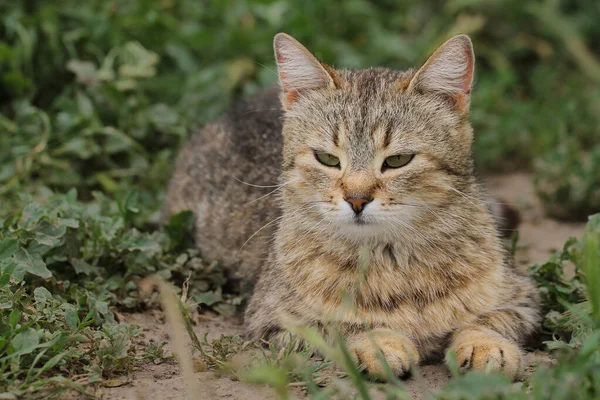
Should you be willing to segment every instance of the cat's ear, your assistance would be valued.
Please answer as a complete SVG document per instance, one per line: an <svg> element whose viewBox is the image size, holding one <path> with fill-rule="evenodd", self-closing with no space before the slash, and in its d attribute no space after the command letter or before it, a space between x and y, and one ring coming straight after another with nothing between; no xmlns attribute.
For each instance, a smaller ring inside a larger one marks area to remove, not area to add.
<svg viewBox="0 0 600 400"><path fill-rule="evenodd" d="M301 96L302 92L315 89L334 88L336 87L334 70L323 64L300 43L292 37L284 33L278 33L274 39L274 49L277 65L279 78L283 92L282 101L284 107L288 108Z"/></svg>
<svg viewBox="0 0 600 400"><path fill-rule="evenodd" d="M474 55L472 43L469 37L465 34L452 37L440 46L415 75L410 82L408 89L424 93L439 94L449 101L459 114L464 114L468 113L474 70Z"/></svg>

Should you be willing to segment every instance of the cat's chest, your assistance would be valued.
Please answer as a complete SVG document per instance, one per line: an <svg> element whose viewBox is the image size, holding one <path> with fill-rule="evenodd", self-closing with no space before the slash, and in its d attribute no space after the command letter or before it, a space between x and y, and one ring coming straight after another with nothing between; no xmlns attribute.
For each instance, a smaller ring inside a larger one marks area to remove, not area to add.
<svg viewBox="0 0 600 400"><path fill-rule="evenodd" d="M438 265L427 265L421 256L399 250L389 245L382 245L371 249L368 256L346 257L344 252L332 255L321 255L311 260L305 259L297 263L297 267L288 270L288 277L299 296L296 311L313 320L336 321L343 323L396 327L409 331L418 331L433 321L437 321L438 326L426 327L431 332L442 332L472 318L493 303L493 289L483 275L474 276L459 265L448 264L445 271Z"/></svg>
<svg viewBox="0 0 600 400"><path fill-rule="evenodd" d="M417 257L413 254L401 251L388 244L371 247L367 253L361 250L353 251L326 252L321 254L302 255L288 264L285 269L287 281L303 299L313 307L323 310L333 310L341 306L350 304L360 312L370 313L379 311L388 312L404 307L425 305L455 290L457 281L435 273Z"/></svg>
<svg viewBox="0 0 600 400"><path fill-rule="evenodd" d="M297 253L281 261L287 280L303 292L317 294L321 297L335 299L337 290L346 294L350 291L354 293L361 288L378 288L381 292L407 292L412 287L408 283L412 275L407 268L410 262L410 256L406 253L398 251L390 245L377 245L366 250L361 248L330 248L326 250L322 247Z"/></svg>

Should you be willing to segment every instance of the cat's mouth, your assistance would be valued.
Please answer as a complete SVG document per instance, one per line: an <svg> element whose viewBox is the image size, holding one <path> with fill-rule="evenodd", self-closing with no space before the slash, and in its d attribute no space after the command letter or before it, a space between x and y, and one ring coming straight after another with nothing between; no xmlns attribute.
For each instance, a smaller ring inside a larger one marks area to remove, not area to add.
<svg viewBox="0 0 600 400"><path fill-rule="evenodd" d="M363 216L362 212L361 214L357 215L354 216L352 222L357 225L367 225L368 223L367 219L364 217Z"/></svg>

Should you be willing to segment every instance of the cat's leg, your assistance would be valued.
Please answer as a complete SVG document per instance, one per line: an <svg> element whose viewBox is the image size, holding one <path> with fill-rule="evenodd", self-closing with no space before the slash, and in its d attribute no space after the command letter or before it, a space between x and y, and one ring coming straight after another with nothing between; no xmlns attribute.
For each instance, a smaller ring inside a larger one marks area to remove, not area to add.
<svg viewBox="0 0 600 400"><path fill-rule="evenodd" d="M244 317L244 323L246 327L246 337L251 340L259 341L265 345L296 350L304 349L309 350L304 340L284 328L284 325L280 319L280 316L288 316L289 322L293 324L303 325L294 319L291 312L282 306L282 302L277 299L268 298L268 294L273 292L256 291L249 304Z"/></svg>
<svg viewBox="0 0 600 400"><path fill-rule="evenodd" d="M450 344L449 350L454 352L461 372L465 372L470 369L481 371L500 371L512 379L517 379L522 371L522 356L519 344L523 342L536 330L537 322L537 311L533 308L516 307L501 309L483 315L470 325L453 333Z"/></svg>
<svg viewBox="0 0 600 400"><path fill-rule="evenodd" d="M403 377L409 374L412 368L418 364L420 358L417 348L412 340L407 336L399 332L383 328L379 328L371 331L360 333L350 337L346 341L349 351L355 362L363 368L370 375L377 378L385 379L387 375L385 371L384 365L381 361L381 355L383 355L393 374L399 377Z"/></svg>

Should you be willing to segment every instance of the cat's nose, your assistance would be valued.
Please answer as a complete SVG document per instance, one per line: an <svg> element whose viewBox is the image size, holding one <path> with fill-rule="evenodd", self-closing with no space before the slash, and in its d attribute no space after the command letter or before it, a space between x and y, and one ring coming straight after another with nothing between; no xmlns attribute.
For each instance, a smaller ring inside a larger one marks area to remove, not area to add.
<svg viewBox="0 0 600 400"><path fill-rule="evenodd" d="M348 197L350 198L345 198L345 199L351 206L353 210L357 215L361 213L364 209L365 205L373 200L372 198L358 197Z"/></svg>

